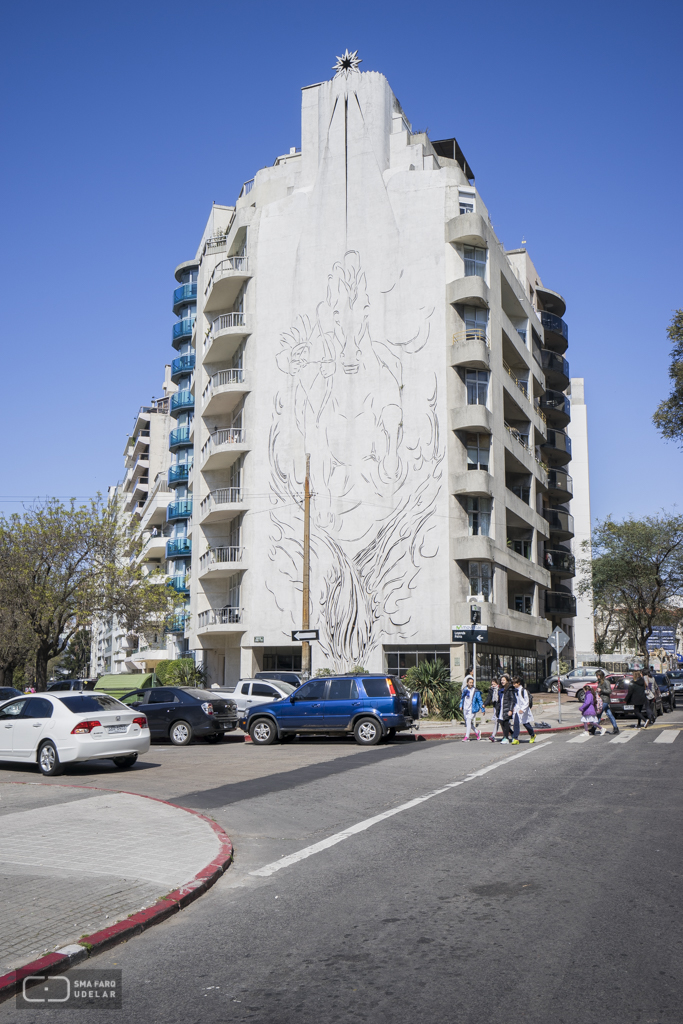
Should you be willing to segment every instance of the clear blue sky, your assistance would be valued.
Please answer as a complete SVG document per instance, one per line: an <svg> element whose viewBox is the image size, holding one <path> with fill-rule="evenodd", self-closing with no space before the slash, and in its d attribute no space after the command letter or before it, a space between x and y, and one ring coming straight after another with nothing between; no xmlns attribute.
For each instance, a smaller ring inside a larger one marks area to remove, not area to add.
<svg viewBox="0 0 683 1024"><path fill-rule="evenodd" d="M383 71L417 130L428 128L432 138L458 137L503 244L516 248L523 236L546 285L563 293L568 303L570 373L587 378L593 516L653 513L678 503L683 453L659 438L650 421L653 410L668 392L666 327L675 308L683 306L681 270L681 3L590 2L372 3L271 2L84 2L29 0L3 9L2 231L4 419L9 435L1 495L88 495L121 478L123 445L138 407L161 393L164 363L170 359L171 297L176 263L193 256L212 201L233 204L243 181L300 141L300 87L332 77L331 64L343 48L359 49L363 70ZM6 512L22 507L2 500Z"/></svg>

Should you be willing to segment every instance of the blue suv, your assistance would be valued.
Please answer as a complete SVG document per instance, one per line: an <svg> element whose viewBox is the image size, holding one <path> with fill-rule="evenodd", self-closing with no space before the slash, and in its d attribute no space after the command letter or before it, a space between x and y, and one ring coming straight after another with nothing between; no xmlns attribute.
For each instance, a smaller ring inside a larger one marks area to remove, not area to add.
<svg viewBox="0 0 683 1024"><path fill-rule="evenodd" d="M256 745L267 745L284 738L306 733L341 734L353 734L357 743L368 746L376 744L383 738L411 728L420 716L420 698L418 693L410 693L397 678L384 675L314 678L304 683L288 697L249 709L239 722L241 729L249 734Z"/></svg>

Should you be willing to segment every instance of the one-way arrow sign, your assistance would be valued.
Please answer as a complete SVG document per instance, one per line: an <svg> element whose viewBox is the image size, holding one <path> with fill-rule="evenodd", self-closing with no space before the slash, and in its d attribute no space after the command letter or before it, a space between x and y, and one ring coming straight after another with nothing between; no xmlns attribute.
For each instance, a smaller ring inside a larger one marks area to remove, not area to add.
<svg viewBox="0 0 683 1024"><path fill-rule="evenodd" d="M291 637L293 641L317 641L319 638L319 629L302 630L302 629L291 632Z"/></svg>
<svg viewBox="0 0 683 1024"><path fill-rule="evenodd" d="M488 627L469 624L452 625L452 642L483 643L488 643Z"/></svg>

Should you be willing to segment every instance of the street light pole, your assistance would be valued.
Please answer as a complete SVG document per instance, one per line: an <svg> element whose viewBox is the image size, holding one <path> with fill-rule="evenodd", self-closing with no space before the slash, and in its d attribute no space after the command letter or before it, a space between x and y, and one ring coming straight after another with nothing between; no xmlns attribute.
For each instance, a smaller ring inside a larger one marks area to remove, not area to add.
<svg viewBox="0 0 683 1024"><path fill-rule="evenodd" d="M310 598L310 455L306 454L306 466L304 500L304 531L303 548L302 629L308 631L310 624L309 618ZM309 641L302 640L302 678L309 679L311 672L311 646Z"/></svg>
<svg viewBox="0 0 683 1024"><path fill-rule="evenodd" d="M555 637L556 655L558 679L558 724L561 724L562 720L561 709L561 682L560 659L560 638L559 635Z"/></svg>

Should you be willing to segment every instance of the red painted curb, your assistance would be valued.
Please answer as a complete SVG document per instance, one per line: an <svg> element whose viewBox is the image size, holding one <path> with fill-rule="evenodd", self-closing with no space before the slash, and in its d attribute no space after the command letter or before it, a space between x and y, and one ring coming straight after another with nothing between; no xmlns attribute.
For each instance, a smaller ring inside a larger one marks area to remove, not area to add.
<svg viewBox="0 0 683 1024"><path fill-rule="evenodd" d="M82 946L90 956L108 949L141 933L153 925L161 922L190 904L210 888L227 869L232 861L233 847L229 837L217 823L200 812L176 804L171 801L117 790L121 792L166 804L194 815L208 823L218 838L221 847L218 855L195 875L193 879L185 885L160 898L150 907L93 934L81 937L77 944ZM15 994L26 976L33 974L44 975L61 973L71 966L72 958L58 953L51 953L0 977L0 1003ZM97 789L97 787L71 786L64 788L80 788Z"/></svg>

